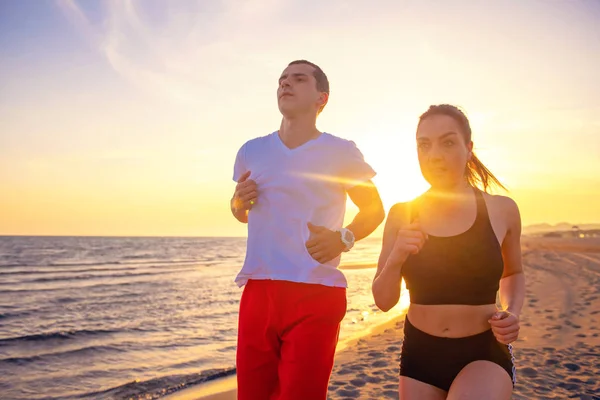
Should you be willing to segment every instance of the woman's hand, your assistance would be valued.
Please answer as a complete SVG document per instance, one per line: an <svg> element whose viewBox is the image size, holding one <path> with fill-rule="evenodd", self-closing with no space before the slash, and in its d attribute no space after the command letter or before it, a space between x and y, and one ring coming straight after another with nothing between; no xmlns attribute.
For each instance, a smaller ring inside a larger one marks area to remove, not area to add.
<svg viewBox="0 0 600 400"><path fill-rule="evenodd" d="M394 244L389 256L387 263L393 265L403 265L410 254L417 254L423 246L427 238L427 236L421 229L419 222L417 221L398 230Z"/></svg>
<svg viewBox="0 0 600 400"><path fill-rule="evenodd" d="M518 316L507 311L497 311L489 320L492 330L498 342L505 344L509 344L517 340L520 328L519 318Z"/></svg>

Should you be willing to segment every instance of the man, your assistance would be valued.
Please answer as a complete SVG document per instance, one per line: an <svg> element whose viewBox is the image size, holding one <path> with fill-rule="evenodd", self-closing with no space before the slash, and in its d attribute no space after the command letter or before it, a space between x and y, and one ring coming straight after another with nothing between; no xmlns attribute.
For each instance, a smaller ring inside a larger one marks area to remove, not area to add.
<svg viewBox="0 0 600 400"><path fill-rule="evenodd" d="M247 252L244 264L235 281L241 287L245 285L240 304L237 362L238 400L298 399L325 400L333 364L340 324L346 312L346 279L338 267L342 252L350 250L355 242L371 234L383 221L385 214L378 192L370 180L375 174L353 142L319 131L316 127L316 118L328 102L329 84L327 77L317 65L300 59L289 64L280 77L277 93L279 109L283 116L279 131L250 140L238 150L234 168L234 181L238 182L231 203L232 214L241 222L248 224ZM352 223L342 229L347 194L360 210Z"/></svg>

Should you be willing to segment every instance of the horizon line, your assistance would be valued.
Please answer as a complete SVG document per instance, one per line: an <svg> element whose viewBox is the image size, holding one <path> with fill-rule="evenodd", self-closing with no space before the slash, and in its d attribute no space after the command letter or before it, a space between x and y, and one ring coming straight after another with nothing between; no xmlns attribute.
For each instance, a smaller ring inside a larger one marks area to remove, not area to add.
<svg viewBox="0 0 600 400"><path fill-rule="evenodd" d="M247 239L247 235L219 235L215 236L201 235L154 235L132 234L128 235L118 234L113 235L93 234L14 234L0 233L0 238L13 237L54 237L58 238L75 237L104 238L232 238ZM553 224L543 222L526 225L522 227L522 231L530 227L535 227L541 225L547 225L550 227L556 227L560 225L580 226L593 225L600 225L600 222L591 222L579 223L561 222ZM375 232L362 240L375 237L379 238L384 235Z"/></svg>

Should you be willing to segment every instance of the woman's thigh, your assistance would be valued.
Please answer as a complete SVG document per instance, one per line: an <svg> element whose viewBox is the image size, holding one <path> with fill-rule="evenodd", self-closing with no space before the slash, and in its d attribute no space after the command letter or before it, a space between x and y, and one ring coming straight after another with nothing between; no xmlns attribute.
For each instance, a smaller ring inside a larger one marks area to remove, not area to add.
<svg viewBox="0 0 600 400"><path fill-rule="evenodd" d="M400 376L399 385L399 400L446 400L446 392L436 387L409 377L404 376Z"/></svg>
<svg viewBox="0 0 600 400"><path fill-rule="evenodd" d="M497 364L490 361L479 360L472 362L464 367L456 377L453 382L448 393L447 400L477 400L481 399L492 400L510 400L512 394L513 386L512 380L507 371Z"/></svg>

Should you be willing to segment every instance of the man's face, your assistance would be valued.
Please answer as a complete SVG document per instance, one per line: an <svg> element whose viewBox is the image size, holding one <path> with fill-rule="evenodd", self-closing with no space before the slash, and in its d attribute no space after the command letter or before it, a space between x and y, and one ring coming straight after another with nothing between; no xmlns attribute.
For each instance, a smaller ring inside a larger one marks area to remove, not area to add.
<svg viewBox="0 0 600 400"><path fill-rule="evenodd" d="M308 113L318 113L321 108L326 104L327 98L327 94L317 90L316 80L313 73L315 68L307 64L294 64L286 68L279 79L279 83L277 93L278 105L281 112L284 116L293 116Z"/></svg>

